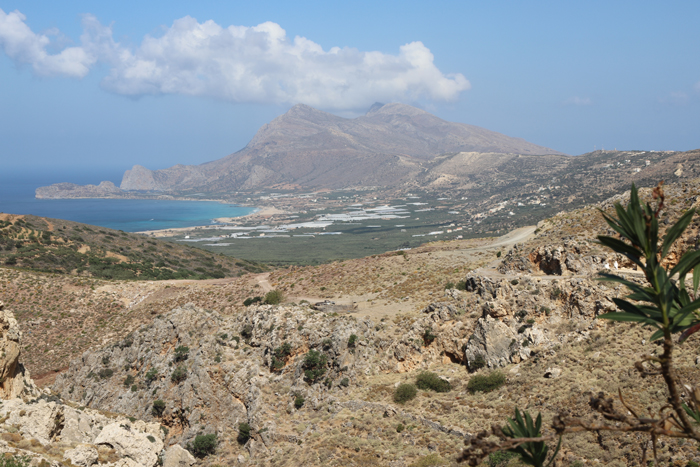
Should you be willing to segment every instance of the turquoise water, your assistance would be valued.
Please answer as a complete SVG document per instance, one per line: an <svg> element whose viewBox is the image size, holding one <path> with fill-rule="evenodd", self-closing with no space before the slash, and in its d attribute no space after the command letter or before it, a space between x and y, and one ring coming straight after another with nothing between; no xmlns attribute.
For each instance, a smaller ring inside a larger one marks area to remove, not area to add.
<svg viewBox="0 0 700 467"><path fill-rule="evenodd" d="M129 232L206 225L214 223L213 219L221 217L236 217L248 214L255 209L216 202L198 201L142 200L92 199L47 200L34 198L34 191L37 187L61 182L84 184L90 183L97 184L103 180L109 180L118 185L121 177L120 173L77 174L73 171L64 174L50 173L37 173L33 170L32 173L0 173L0 212L16 214L27 214L74 221Z"/></svg>

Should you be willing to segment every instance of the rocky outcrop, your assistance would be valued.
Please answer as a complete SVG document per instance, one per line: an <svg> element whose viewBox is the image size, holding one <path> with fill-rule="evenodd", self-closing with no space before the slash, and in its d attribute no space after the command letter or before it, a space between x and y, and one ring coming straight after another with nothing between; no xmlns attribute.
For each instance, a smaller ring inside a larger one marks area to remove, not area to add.
<svg viewBox="0 0 700 467"><path fill-rule="evenodd" d="M186 450L176 444L167 449L164 454L162 459L163 467L191 467L196 463L196 459Z"/></svg>
<svg viewBox="0 0 700 467"><path fill-rule="evenodd" d="M0 398L5 399L10 399L20 397L29 397L34 395L38 395L38 390L31 379L28 371L19 361L21 346L21 333L17 322L12 312L4 309L4 304L0 301Z"/></svg>
<svg viewBox="0 0 700 467"><path fill-rule="evenodd" d="M55 199L78 198L109 198L118 197L123 194L122 190L110 181L103 181L98 185L79 185L71 183L59 183L44 187L40 187L35 190L35 197L39 199Z"/></svg>
<svg viewBox="0 0 700 467"><path fill-rule="evenodd" d="M44 446L46 450L63 452L63 457L76 465L87 466L96 464L100 451L103 451L116 461L112 465L124 464L145 467L153 467L158 464L158 459L163 447L163 433L159 424L127 419L123 416L108 416L91 409L77 409L65 404L58 397L42 395L42 397L25 402L19 399L11 399L0 405L0 432L15 432L20 439L35 440L37 446Z"/></svg>

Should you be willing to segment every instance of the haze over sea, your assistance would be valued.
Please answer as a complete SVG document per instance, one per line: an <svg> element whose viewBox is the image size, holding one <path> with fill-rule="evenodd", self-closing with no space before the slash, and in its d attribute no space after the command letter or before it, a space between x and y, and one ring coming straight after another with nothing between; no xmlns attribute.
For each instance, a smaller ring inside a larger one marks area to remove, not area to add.
<svg viewBox="0 0 700 467"><path fill-rule="evenodd" d="M96 184L104 180L112 181L119 186L121 174L116 172L78 172L40 171L33 170L6 172L0 173L0 213L29 214L51 218L64 219L129 232L206 225L214 223L214 218L242 216L253 212L254 208L244 207L207 201L137 200L103 199L68 199L62 200L38 199L34 197L36 187L62 182L69 182L79 184Z"/></svg>

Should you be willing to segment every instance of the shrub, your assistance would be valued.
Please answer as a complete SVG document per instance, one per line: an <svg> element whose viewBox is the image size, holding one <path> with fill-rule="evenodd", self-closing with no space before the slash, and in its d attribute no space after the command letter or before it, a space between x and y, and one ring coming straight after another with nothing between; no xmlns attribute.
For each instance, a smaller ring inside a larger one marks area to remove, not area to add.
<svg viewBox="0 0 700 467"><path fill-rule="evenodd" d="M416 397L417 393L416 387L412 384L406 383L402 383L395 390L393 398L394 402L401 404L411 400Z"/></svg>
<svg viewBox="0 0 700 467"><path fill-rule="evenodd" d="M171 381L177 383L179 383L185 380L187 376L187 371L185 367L183 366L178 366L173 372L171 375Z"/></svg>
<svg viewBox="0 0 700 467"><path fill-rule="evenodd" d="M164 401L159 399L159 400L154 401L152 406L152 410L151 412L154 417L161 417L165 409L166 405Z"/></svg>
<svg viewBox="0 0 700 467"><path fill-rule="evenodd" d="M153 368L147 372L145 376L146 379L149 383L155 380L159 375L157 369Z"/></svg>
<svg viewBox="0 0 700 467"><path fill-rule="evenodd" d="M124 384L125 387L129 387L130 386L134 383L135 379L132 375L128 375L125 379L123 384Z"/></svg>
<svg viewBox="0 0 700 467"><path fill-rule="evenodd" d="M284 297L282 292L278 290L272 290L265 295L264 302L265 304L274 305L280 304L283 301Z"/></svg>
<svg viewBox="0 0 700 467"><path fill-rule="evenodd" d="M242 303L246 306L246 307L254 304L259 303L262 301L262 297L258 296L254 296L256 297L248 298Z"/></svg>
<svg viewBox="0 0 700 467"><path fill-rule="evenodd" d="M274 372L283 368L286 362L287 357L291 354L291 345L285 341L281 346L277 347L273 352L273 355L271 359L271 368Z"/></svg>
<svg viewBox="0 0 700 467"><path fill-rule="evenodd" d="M511 285L515 286L519 284L519 280L518 279L514 279L510 281Z"/></svg>
<svg viewBox="0 0 700 467"><path fill-rule="evenodd" d="M436 339L437 335L433 334L432 328L429 327L425 329L425 330L422 337L424 342L425 346L429 345Z"/></svg>
<svg viewBox="0 0 700 467"><path fill-rule="evenodd" d="M403 424L399 423L396 428L397 433L401 433L405 428Z"/></svg>
<svg viewBox="0 0 700 467"><path fill-rule="evenodd" d="M509 463L512 458L518 457L516 453L505 451L497 451L489 454L487 463L488 467L505 467Z"/></svg>
<svg viewBox="0 0 700 467"><path fill-rule="evenodd" d="M189 347L180 345L182 346L178 346L175 350L174 361L177 362L185 361L188 357L189 351Z"/></svg>
<svg viewBox="0 0 700 467"><path fill-rule="evenodd" d="M197 435L192 445L190 450L195 457L202 458L210 454L214 454L218 442L216 434L208 434L204 435Z"/></svg>
<svg viewBox="0 0 700 467"><path fill-rule="evenodd" d="M498 371L494 371L487 376L479 375L475 375L471 377L467 385L467 389L470 393L481 392L490 392L499 388L505 384L506 380L505 375Z"/></svg>
<svg viewBox="0 0 700 467"><path fill-rule="evenodd" d="M24 456L15 455L11 457L1 456L0 459L0 467L29 467L31 460L28 456Z"/></svg>
<svg viewBox="0 0 700 467"><path fill-rule="evenodd" d="M111 369L107 368L99 371L98 374L101 378L106 379L110 378L114 373L115 372Z"/></svg>
<svg viewBox="0 0 700 467"><path fill-rule="evenodd" d="M131 392L137 392L138 388L135 384L131 386Z"/></svg>
<svg viewBox="0 0 700 467"><path fill-rule="evenodd" d="M457 290L466 291L467 285L465 280L461 280L456 283L456 288Z"/></svg>
<svg viewBox="0 0 700 467"><path fill-rule="evenodd" d="M243 339L247 341L251 339L253 335L253 326L250 324L246 324L241 331L241 335Z"/></svg>
<svg viewBox="0 0 700 467"><path fill-rule="evenodd" d="M455 288L455 284L454 283L450 281L445 284L445 290L451 289Z"/></svg>
<svg viewBox="0 0 700 467"><path fill-rule="evenodd" d="M294 402L294 405L297 410L301 408L304 404L305 402L305 398L301 395L296 395Z"/></svg>
<svg viewBox="0 0 700 467"><path fill-rule="evenodd" d="M468 362L468 366L469 370L473 372L485 367L486 366L486 362L484 357L482 354L479 354L475 355L474 359Z"/></svg>
<svg viewBox="0 0 700 467"><path fill-rule="evenodd" d="M241 422L238 427L238 433L237 440L240 444L244 444L250 439L251 435L251 428L249 424L245 422Z"/></svg>
<svg viewBox="0 0 700 467"><path fill-rule="evenodd" d="M349 379L347 377L343 377L345 378L342 378L339 384L343 387L348 387L349 385Z"/></svg>
<svg viewBox="0 0 700 467"><path fill-rule="evenodd" d="M315 350L310 350L306 355L304 359L303 366L305 378L309 384L312 384L319 380L326 372L327 356Z"/></svg>
<svg viewBox="0 0 700 467"><path fill-rule="evenodd" d="M502 252L500 251L499 251L496 253L496 257L499 258L502 256Z"/></svg>
<svg viewBox="0 0 700 467"><path fill-rule="evenodd" d="M430 372L421 372L418 376L416 380L416 388L424 390L432 390L438 392L448 392L451 390L451 386L449 382L441 378L437 374Z"/></svg>
<svg viewBox="0 0 700 467"><path fill-rule="evenodd" d="M354 334L352 334L349 336L348 343L348 348L355 348L358 336Z"/></svg>

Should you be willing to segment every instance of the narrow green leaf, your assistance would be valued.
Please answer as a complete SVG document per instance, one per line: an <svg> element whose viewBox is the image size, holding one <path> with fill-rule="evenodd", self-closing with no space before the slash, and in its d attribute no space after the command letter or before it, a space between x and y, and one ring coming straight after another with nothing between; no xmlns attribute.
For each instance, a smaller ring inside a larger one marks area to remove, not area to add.
<svg viewBox="0 0 700 467"><path fill-rule="evenodd" d="M658 328L659 326L658 322L654 319L643 316L636 314L624 312L609 312L597 316L597 318L605 319L609 319L614 321L618 321L637 322L656 327Z"/></svg>
<svg viewBox="0 0 700 467"><path fill-rule="evenodd" d="M658 329L650 338L650 341L654 341L664 336L664 332L662 329Z"/></svg>
<svg viewBox="0 0 700 467"><path fill-rule="evenodd" d="M700 285L700 268L696 266L696 267L693 268L693 287L694 297L697 298L697 292L698 288Z"/></svg>
<svg viewBox="0 0 700 467"><path fill-rule="evenodd" d="M665 257L673 244L682 234L690 223L695 212L695 209L690 209L668 230L664 239L662 248L661 257Z"/></svg>
<svg viewBox="0 0 700 467"><path fill-rule="evenodd" d="M700 264L700 250L690 252L683 255L678 263L669 272L669 276L672 277L677 274L686 274Z"/></svg>

